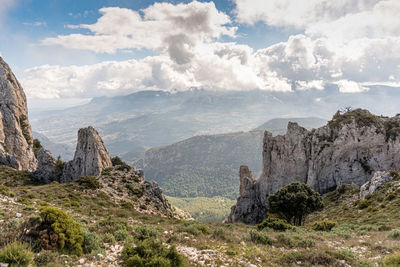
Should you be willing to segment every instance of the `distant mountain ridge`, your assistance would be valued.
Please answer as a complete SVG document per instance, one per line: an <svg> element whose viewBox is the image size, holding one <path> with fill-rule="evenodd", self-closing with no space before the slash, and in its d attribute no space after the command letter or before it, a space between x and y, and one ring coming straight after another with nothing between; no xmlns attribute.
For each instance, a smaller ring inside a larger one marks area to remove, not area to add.
<svg viewBox="0 0 400 267"><path fill-rule="evenodd" d="M167 145L198 135L220 134L229 132L248 131L255 128L269 119L279 118L319 116L317 117L328 118L341 107L349 106L366 108L376 113L396 114L396 106L387 104L390 98L392 103L400 100L400 95L397 88L387 87L370 87L369 93L348 94L340 93L337 87L329 86L324 90L316 90L285 92L276 92L255 90L243 91L218 91L194 89L182 92L144 91L123 96L95 98L89 103L71 108L49 112L36 112L30 115L30 121L33 129L43 134L56 143L65 144L75 146L76 138L76 131L80 128L91 125L98 130L112 155L122 155L140 147L151 147Z"/></svg>

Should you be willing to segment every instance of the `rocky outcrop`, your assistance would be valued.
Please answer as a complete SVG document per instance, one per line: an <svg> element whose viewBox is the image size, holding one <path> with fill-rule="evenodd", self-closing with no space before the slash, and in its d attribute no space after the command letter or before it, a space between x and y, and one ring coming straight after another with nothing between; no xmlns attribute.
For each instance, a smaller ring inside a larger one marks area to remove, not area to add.
<svg viewBox="0 0 400 267"><path fill-rule="evenodd" d="M62 177L60 182L68 182L72 181L77 178L84 176L95 176L101 173L102 170L106 168L112 167L111 159L107 150L101 138L98 133L93 127L89 126L88 128L83 128L78 131L78 139L74 159L66 164L64 168Z"/></svg>
<svg viewBox="0 0 400 267"><path fill-rule="evenodd" d="M239 171L240 185L240 195L238 199L237 204L231 208L231 213L228 218L227 222L231 223L236 222L242 222L248 224L253 224L254 221L260 221L264 218L260 218L261 214L266 214L267 210L261 203L257 188L256 180L252 176L252 174L248 167L249 166L241 166Z"/></svg>
<svg viewBox="0 0 400 267"><path fill-rule="evenodd" d="M394 171L377 171L379 172L375 172L371 180L362 185L360 189L360 200L364 200L366 196L371 194L371 195L377 191L388 182L392 181L394 178L398 178L399 176L398 172Z"/></svg>
<svg viewBox="0 0 400 267"><path fill-rule="evenodd" d="M57 166L56 160L55 160L50 151L46 150L42 147L38 152L37 154L38 166L36 171L31 174L41 183L49 183L53 181L59 181L62 175L62 166Z"/></svg>
<svg viewBox="0 0 400 267"><path fill-rule="evenodd" d="M295 123L289 123L286 135L274 136L266 131L264 135L263 146L263 170L260 177L249 189L242 193L238 200L237 205L232 208L232 222L243 222L251 224L259 223L265 218L268 207L267 198L285 185L295 182L308 183L316 192L323 193L332 190L344 183L362 185L371 179L375 171L392 170L400 170L400 115L391 118L374 115L365 110L358 109L344 113L337 113L327 125L315 130L309 131Z"/></svg>
<svg viewBox="0 0 400 267"><path fill-rule="evenodd" d="M37 163L33 150L33 139L30 125L28 119L27 100L24 92L21 86L9 67L0 56L0 163L21 170L33 171L36 169Z"/></svg>

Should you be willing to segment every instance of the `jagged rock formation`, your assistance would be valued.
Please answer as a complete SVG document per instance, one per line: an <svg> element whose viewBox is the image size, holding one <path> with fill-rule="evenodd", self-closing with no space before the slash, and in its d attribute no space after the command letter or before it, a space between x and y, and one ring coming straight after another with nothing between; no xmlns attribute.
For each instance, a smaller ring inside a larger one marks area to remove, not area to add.
<svg viewBox="0 0 400 267"><path fill-rule="evenodd" d="M231 222L243 222L251 224L259 223L265 218L268 206L267 199L268 195L273 194L283 186L297 181L309 184L316 192L324 193L333 189L344 183L362 185L371 179L375 171L392 170L400 170L400 115L391 118L373 115L366 110L358 109L342 114L339 111L327 125L315 130L309 131L295 123L289 123L286 134L273 137L271 133L265 132L263 143L263 170L259 179L245 190L238 199L237 205L232 208L232 213L229 218Z"/></svg>
<svg viewBox="0 0 400 267"><path fill-rule="evenodd" d="M51 152L43 148L41 148L38 152L37 154L38 166L36 171L31 174L41 183L49 183L53 181L57 181L61 178L62 174L62 167L57 165L56 161L53 156Z"/></svg>
<svg viewBox="0 0 400 267"><path fill-rule="evenodd" d="M123 170L118 166L112 168L108 168L100 173L97 177L102 185L101 190L108 194L117 204L127 205L126 202L129 202L134 209L142 213L155 214L171 217L178 217L178 215L174 212L172 207L163 194L161 189L156 182L147 182L143 176L138 175L135 168L128 170Z"/></svg>
<svg viewBox="0 0 400 267"><path fill-rule="evenodd" d="M101 173L102 170L106 168L112 167L111 159L107 150L101 138L98 133L93 127L89 126L88 128L83 128L78 131L78 139L74 159L66 164L64 168L62 177L60 182L68 182L72 181L77 178L84 176L95 176Z"/></svg>
<svg viewBox="0 0 400 267"><path fill-rule="evenodd" d="M37 163L33 150L33 139L30 125L28 119L27 103L25 94L21 86L11 70L0 56L0 163L20 170L35 171Z"/></svg>
<svg viewBox="0 0 400 267"><path fill-rule="evenodd" d="M238 199L237 204L231 208L231 213L228 219L228 222L242 222L248 224L252 224L256 221L262 221L263 217L262 214L266 214L266 207L260 205L259 195L257 193L256 180L252 176L251 172L247 166L241 166L239 171L240 183L240 195ZM259 212L254 212L255 209Z"/></svg>
<svg viewBox="0 0 400 267"><path fill-rule="evenodd" d="M398 172L394 171L378 171L376 172L375 172L371 180L362 185L360 189L360 200L364 200L367 195L371 194L371 195L377 191L388 182L392 181L393 179L398 177Z"/></svg>

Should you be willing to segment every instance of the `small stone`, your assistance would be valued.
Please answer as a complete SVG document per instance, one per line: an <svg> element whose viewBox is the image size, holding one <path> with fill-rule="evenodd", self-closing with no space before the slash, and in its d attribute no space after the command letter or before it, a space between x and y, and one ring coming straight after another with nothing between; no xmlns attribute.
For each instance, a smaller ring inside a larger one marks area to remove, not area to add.
<svg viewBox="0 0 400 267"><path fill-rule="evenodd" d="M168 235L170 233L168 231L164 231L163 233L164 235Z"/></svg>
<svg viewBox="0 0 400 267"><path fill-rule="evenodd" d="M114 258L110 256L107 256L106 259L108 262L113 262L114 260Z"/></svg>
<svg viewBox="0 0 400 267"><path fill-rule="evenodd" d="M16 213L15 217L17 218L21 218L22 216L22 214L20 213Z"/></svg>
<svg viewBox="0 0 400 267"><path fill-rule="evenodd" d="M246 264L246 267L258 267L256 265L252 264L249 262Z"/></svg>
<svg viewBox="0 0 400 267"><path fill-rule="evenodd" d="M86 259L80 258L82 259L79 259L78 263L79 261L79 264L84 264L85 260Z"/></svg>
<svg viewBox="0 0 400 267"><path fill-rule="evenodd" d="M105 257L101 254L99 252L96 256L97 259L101 259Z"/></svg>

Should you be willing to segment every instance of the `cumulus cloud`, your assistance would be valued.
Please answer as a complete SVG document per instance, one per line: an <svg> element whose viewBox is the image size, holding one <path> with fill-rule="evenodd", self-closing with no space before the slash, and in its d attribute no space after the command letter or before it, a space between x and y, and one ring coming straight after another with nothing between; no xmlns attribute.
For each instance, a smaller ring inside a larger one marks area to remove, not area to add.
<svg viewBox="0 0 400 267"><path fill-rule="evenodd" d="M218 11L213 2L209 2L203 3L194 1L188 4L181 4L175 5L168 3L156 3L142 10L143 17L139 12L125 8L113 7L109 7L100 9L101 16L95 24L67 25L72 29L87 29L91 31L91 35L80 34L60 35L56 37L46 38L42 43L46 45L61 45L68 48L93 50L98 53L113 53L118 50L127 49L140 49L145 48L169 54L172 59L179 64L185 64L189 62L193 55L193 50L198 43L203 42L208 42L214 39L219 38L223 35L235 37L236 27L230 26L231 20L229 16L222 12Z"/></svg>
<svg viewBox="0 0 400 267"><path fill-rule="evenodd" d="M26 70L23 84L31 98L91 97L101 95L115 95L143 90L186 90L191 87L209 88L223 90L248 90L255 89L281 91L322 89L329 84L335 84L342 93L358 93L368 91L368 86L380 84L400 85L400 21L396 18L400 11L400 2L396 0L339 0L335 1L323 0L236 0L235 18L237 22L251 25L261 21L271 26L295 28L303 31L302 34L292 35L285 41L256 51L247 45L220 41L221 36L235 37L237 28L233 26L232 19L226 14L217 10L213 2L193 2L186 4L157 3L139 12L128 9L113 7L100 9L101 17L93 24L69 25L68 28L89 30L88 34L77 33L44 39L44 45L59 45L69 48L81 49L104 53L144 48L157 51L159 55L142 59L117 62L107 62L83 66L42 66Z"/></svg>

